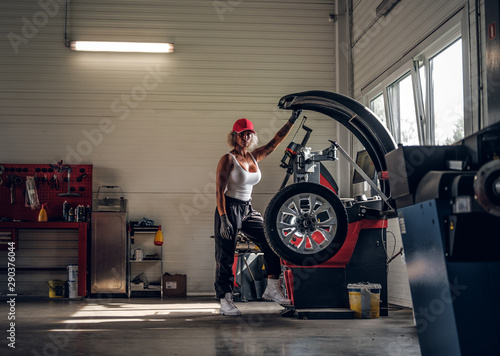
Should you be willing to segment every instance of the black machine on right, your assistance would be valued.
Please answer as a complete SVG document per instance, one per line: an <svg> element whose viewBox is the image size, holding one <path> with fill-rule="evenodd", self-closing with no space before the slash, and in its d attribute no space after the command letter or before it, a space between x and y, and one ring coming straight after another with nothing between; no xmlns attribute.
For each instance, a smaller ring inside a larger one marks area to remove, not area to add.
<svg viewBox="0 0 500 356"><path fill-rule="evenodd" d="M500 355L500 150L500 123L496 123L450 146L421 146L401 147L385 155L392 195L397 208L402 236L418 334L423 355Z"/></svg>

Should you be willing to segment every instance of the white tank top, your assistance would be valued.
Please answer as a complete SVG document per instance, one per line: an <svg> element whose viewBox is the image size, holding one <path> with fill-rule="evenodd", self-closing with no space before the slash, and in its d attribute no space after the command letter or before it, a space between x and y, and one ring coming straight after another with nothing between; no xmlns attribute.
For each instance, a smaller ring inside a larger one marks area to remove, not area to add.
<svg viewBox="0 0 500 356"><path fill-rule="evenodd" d="M234 163L233 168L230 173L229 179L225 195L240 200L247 201L251 199L251 195L254 184L255 185L260 181L261 177L261 173L257 163L252 154L250 152L250 155L257 167L257 172L249 172L242 168L240 164L237 160L233 154L229 153L232 158Z"/></svg>

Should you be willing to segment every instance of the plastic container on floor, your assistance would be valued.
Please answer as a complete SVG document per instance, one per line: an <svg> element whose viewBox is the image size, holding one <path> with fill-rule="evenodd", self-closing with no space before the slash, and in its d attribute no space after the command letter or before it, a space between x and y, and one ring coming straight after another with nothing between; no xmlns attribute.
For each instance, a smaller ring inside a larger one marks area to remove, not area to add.
<svg viewBox="0 0 500 356"><path fill-rule="evenodd" d="M49 282L48 280L49 292L49 297L52 298L63 298L65 295L65 290L66 282L61 280L50 280Z"/></svg>
<svg viewBox="0 0 500 356"><path fill-rule="evenodd" d="M78 298L78 282L74 281L69 281L68 284L68 297L71 299Z"/></svg>
<svg viewBox="0 0 500 356"><path fill-rule="evenodd" d="M349 298L350 309L355 312L355 318L368 319L379 318L380 314L380 291L383 287L379 284L367 283L357 283L355 284L348 284Z"/></svg>
<svg viewBox="0 0 500 356"><path fill-rule="evenodd" d="M73 265L71 264L67 266L68 274L68 281L71 282L77 282L78 280L78 265Z"/></svg>

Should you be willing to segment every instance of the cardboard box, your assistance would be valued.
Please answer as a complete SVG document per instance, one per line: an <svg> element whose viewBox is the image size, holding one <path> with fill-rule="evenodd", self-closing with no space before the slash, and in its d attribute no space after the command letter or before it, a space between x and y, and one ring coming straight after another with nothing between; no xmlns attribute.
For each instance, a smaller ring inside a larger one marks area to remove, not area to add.
<svg viewBox="0 0 500 356"><path fill-rule="evenodd" d="M135 291L139 290L140 291L144 290L144 283L137 283L139 284L132 283L131 286L131 291Z"/></svg>
<svg viewBox="0 0 500 356"><path fill-rule="evenodd" d="M182 274L170 275L166 273L163 276L163 298L186 298L186 275Z"/></svg>

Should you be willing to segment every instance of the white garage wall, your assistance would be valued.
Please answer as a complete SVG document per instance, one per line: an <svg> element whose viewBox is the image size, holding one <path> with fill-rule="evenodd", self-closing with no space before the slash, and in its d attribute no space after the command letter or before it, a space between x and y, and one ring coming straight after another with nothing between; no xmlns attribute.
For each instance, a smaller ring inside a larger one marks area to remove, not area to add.
<svg viewBox="0 0 500 356"><path fill-rule="evenodd" d="M198 0L182 1L146 0L71 0L68 22L68 36L74 40L175 42L175 54L84 53L71 51L64 46L64 2L60 0L19 0L0 2L0 163L50 163L63 159L65 163L94 164L94 193L100 185L120 185L129 201L129 219L148 217L162 224L164 229L164 272L188 274L188 294L212 293L214 270L212 232L214 206L214 173L218 159L226 150L225 137L236 118L245 117L253 120L262 141L269 140L290 114L276 109L279 98L290 93L313 89L333 91L335 87L335 46L334 25L327 20L333 11L333 1L321 0L224 1ZM280 184L285 172L278 165L288 140L268 159L261 164L265 179L255 188L254 200L256 208L262 211ZM314 113L309 115L308 125L315 130L310 141L313 148L328 147L327 139L335 139L335 123Z"/></svg>

